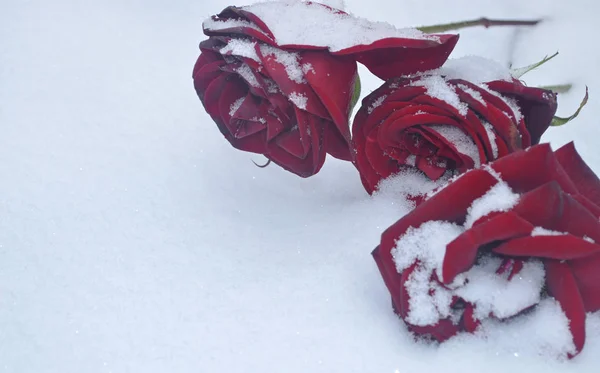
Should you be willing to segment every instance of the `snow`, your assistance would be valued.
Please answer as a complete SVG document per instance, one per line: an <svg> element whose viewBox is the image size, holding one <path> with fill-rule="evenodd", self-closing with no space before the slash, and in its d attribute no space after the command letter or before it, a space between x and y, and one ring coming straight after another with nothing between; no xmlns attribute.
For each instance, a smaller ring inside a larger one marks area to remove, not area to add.
<svg viewBox="0 0 600 373"><path fill-rule="evenodd" d="M395 198L401 197L402 198L425 196L444 185L452 176L450 170L443 175L437 180L431 180L419 170L414 168L407 168L397 173L380 181L377 187L376 195L380 195L389 196ZM411 155L406 159L406 164L414 167L416 159L415 155ZM409 202L410 208L414 207L412 202Z"/></svg>
<svg viewBox="0 0 600 373"><path fill-rule="evenodd" d="M293 81L299 84L306 83L304 76L304 72L302 67L300 66L298 53L294 53L285 51L268 45L260 44L260 50L263 56L274 56L277 62L283 65L289 78Z"/></svg>
<svg viewBox="0 0 600 373"><path fill-rule="evenodd" d="M244 10L251 12L261 19L269 28L273 34L278 45L306 45L326 47L333 51L337 51L357 45L368 45L379 39L395 37L439 41L438 37L425 34L413 28L398 28L391 24L384 22L374 21L348 14L341 14L324 7L310 6L304 2L296 1L267 1L244 7ZM209 24L211 28L216 26Z"/></svg>
<svg viewBox="0 0 600 373"><path fill-rule="evenodd" d="M245 97L241 97L235 101L230 105L229 115L233 117L241 106L245 99Z"/></svg>
<svg viewBox="0 0 600 373"><path fill-rule="evenodd" d="M488 192L474 201L467 211L467 217L464 224L465 228L470 228L479 219L493 212L504 212L509 210L516 205L519 199L519 195L513 192L509 185L501 181L490 188Z"/></svg>
<svg viewBox="0 0 600 373"><path fill-rule="evenodd" d="M499 152L498 145L496 141L497 137L493 126L488 122L482 121L483 124L490 142L492 149L492 153L493 159L497 159L499 154Z"/></svg>
<svg viewBox="0 0 600 373"><path fill-rule="evenodd" d="M296 106L301 109L306 110L308 100L307 96L301 93L296 92L292 92L289 96L290 101Z"/></svg>
<svg viewBox="0 0 600 373"><path fill-rule="evenodd" d="M490 313L499 318L509 318L530 307L539 303L542 289L545 279L544 265L538 261L525 262L522 270L516 275L509 279L507 274L500 275L495 272L500 267L502 259L489 257L481 260L481 262L471 268L464 276L467 281L466 285L456 288L455 293L463 299L475 305L474 318L481 320L487 318Z"/></svg>
<svg viewBox="0 0 600 373"><path fill-rule="evenodd" d="M543 228L544 227L536 227L531 231L531 236L550 236L565 235L568 233L563 232L555 231Z"/></svg>
<svg viewBox="0 0 600 373"><path fill-rule="evenodd" d="M463 117L467 115L468 111L468 106L460 100L455 88L447 82L447 81L444 77L437 75L429 75L409 84L412 86L422 86L426 88L426 94L432 97L445 102L455 108Z"/></svg>
<svg viewBox="0 0 600 373"><path fill-rule="evenodd" d="M372 103L367 109L368 114L370 114L378 107L382 105L385 100L388 96L384 94L376 99Z"/></svg>
<svg viewBox="0 0 600 373"><path fill-rule="evenodd" d="M480 92L477 91L463 84L458 84L457 87L459 88L481 103L482 105L487 106L487 103L483 98Z"/></svg>
<svg viewBox="0 0 600 373"><path fill-rule="evenodd" d="M475 167L479 167L481 165L481 161L478 148L473 139L467 134L460 129L456 127L448 125L430 125L425 127L427 127L441 137L447 140L447 142L455 147L458 153L465 155L472 159Z"/></svg>
<svg viewBox="0 0 600 373"><path fill-rule="evenodd" d="M0 3L0 371L11 372L290 372L503 372L594 373L600 364L600 315L588 315L586 346L576 360L558 363L553 357L567 346L570 337L558 305L547 299L531 313L502 324L484 320L485 334L463 334L439 346L415 342L391 308L389 294L370 255L383 230L408 211L409 203L388 192L367 196L352 165L329 158L319 175L303 180L273 165L261 170L250 161L262 162L262 156L235 151L224 139L194 94L190 74L203 38L200 21L232 4L223 0L132 1L29 1ZM579 103L585 83L595 93L600 85L596 64L599 54L595 46L597 3L578 1L457 0L450 6L446 1L415 2L345 0L349 12L402 27L489 16L522 18L547 17L548 23L520 32L514 54L509 53L514 31L510 28L464 30L453 58L475 53L520 67L558 49L562 53L550 63L523 76L529 86L574 82L573 93L559 96L559 115L568 116ZM600 173L600 156L597 147L600 96L594 95L575 123L552 129L543 137L557 147L575 139L578 150L595 171ZM363 97L382 84L360 67Z"/></svg>
<svg viewBox="0 0 600 373"><path fill-rule="evenodd" d="M226 45L221 48L219 52L224 55L230 53L237 56L249 58L257 62L261 62L256 52L256 42L243 39L232 38L228 41Z"/></svg>
<svg viewBox="0 0 600 373"><path fill-rule="evenodd" d="M472 55L459 58L452 58L446 61L444 65L436 71L438 74L443 75L448 79L460 79L468 81L474 84L478 84L498 80L503 80L512 81L512 76L509 69L503 66L498 62L494 60L480 56L474 56Z"/></svg>
<svg viewBox="0 0 600 373"><path fill-rule="evenodd" d="M479 86L495 96L501 98L510 108L515 118L516 122L518 122L521 120L522 116L520 109L515 100L509 97L504 96L495 91L490 89L486 84L482 84ZM506 112L507 116L509 116Z"/></svg>
<svg viewBox="0 0 600 373"><path fill-rule="evenodd" d="M254 87L260 87L260 83L258 81L251 68L247 64L243 64L238 68L234 70L249 84Z"/></svg>
<svg viewBox="0 0 600 373"><path fill-rule="evenodd" d="M450 316L450 306L452 298L452 293L429 281L434 270L439 278L443 280L442 267L446 246L450 242L464 231L462 227L452 223L441 221L429 221L417 227L410 227L403 236L399 238L392 252L397 271L401 273L418 260L419 264L408 279L405 285L410 298L407 321L414 325L424 326L433 325L441 319ZM434 289L433 295L429 290Z"/></svg>

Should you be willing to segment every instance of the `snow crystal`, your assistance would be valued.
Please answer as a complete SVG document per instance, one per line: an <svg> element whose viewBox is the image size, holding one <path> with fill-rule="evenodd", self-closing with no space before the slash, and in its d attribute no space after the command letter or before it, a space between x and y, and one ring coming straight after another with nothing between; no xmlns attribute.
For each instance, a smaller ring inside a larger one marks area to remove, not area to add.
<svg viewBox="0 0 600 373"><path fill-rule="evenodd" d="M254 117L249 120L256 122L259 122L263 124L266 124L266 122L265 118L259 117L261 118L257 117Z"/></svg>
<svg viewBox="0 0 600 373"><path fill-rule="evenodd" d="M509 280L507 273L501 274L495 273L502 263L502 258L487 257L482 259L468 271L464 275L466 280L465 285L455 289L454 293L466 301L475 305L475 318L481 320L487 318L491 313L498 318L508 318L540 302L541 291L545 281L545 272L543 264L538 261L531 261L525 262L521 271Z"/></svg>
<svg viewBox="0 0 600 373"><path fill-rule="evenodd" d="M425 87L429 96L436 98L445 102L457 109L462 116L466 116L468 112L468 106L460 100L455 88L447 83L447 81L441 76L435 75L431 75L420 78L421 79L410 84L412 86L421 86Z"/></svg>
<svg viewBox="0 0 600 373"><path fill-rule="evenodd" d="M491 94L501 99L509 106L513 113L516 121L518 123L521 119L522 118L522 114L519 106L517 102L513 99L509 97L504 96L497 92L491 89L485 84L481 84L480 87L484 89Z"/></svg>
<svg viewBox="0 0 600 373"><path fill-rule="evenodd" d="M267 56L271 55L274 56L276 61L284 66L289 79L299 84L306 83L303 70L299 63L299 55L296 53L288 52L268 45L264 45L260 44L260 50L263 56Z"/></svg>
<svg viewBox="0 0 600 373"><path fill-rule="evenodd" d="M245 97L241 97L232 103L230 107L229 115L233 117L242 104L245 99Z"/></svg>
<svg viewBox="0 0 600 373"><path fill-rule="evenodd" d="M244 7L244 10L254 13L258 17L269 27L279 45L308 45L322 47L327 47L332 51L337 51L357 45L367 45L384 38L395 37L439 41L438 37L426 34L414 28L407 28L399 29L390 24L383 22L374 22L347 14L339 14L324 7L308 5L302 2L295 1L293 2L263 2Z"/></svg>
<svg viewBox="0 0 600 373"><path fill-rule="evenodd" d="M301 65L302 71L305 75L309 73L310 72L314 74L316 73L311 63L305 63Z"/></svg>
<svg viewBox="0 0 600 373"><path fill-rule="evenodd" d="M391 251L398 272L400 273L408 268L418 260L419 264L409 278L405 285L410 298L407 321L415 325L433 325L441 318L449 317L451 297L451 293L429 279L435 270L440 280L442 276L442 265L446 249L446 245L454 239L464 231L461 226L446 221L429 221L416 228L411 226L396 242L396 247ZM436 290L433 294L429 291L432 287Z"/></svg>
<svg viewBox="0 0 600 373"><path fill-rule="evenodd" d="M254 42L249 40L233 38L228 41L226 45L220 49L220 53L225 55L230 53L237 56L249 58L257 62L261 62L256 52L256 42Z"/></svg>
<svg viewBox="0 0 600 373"><path fill-rule="evenodd" d="M407 168L379 182L376 194L400 196L404 198L420 196L424 196L445 184L450 178L452 173L448 171L437 180L431 180L422 172L414 168ZM407 159L407 165L411 165L416 159L415 155L410 155Z"/></svg>
<svg viewBox="0 0 600 373"><path fill-rule="evenodd" d="M260 87L260 83L258 81L251 68L246 64L241 64L243 65L238 68L234 70L253 87Z"/></svg>
<svg viewBox="0 0 600 373"><path fill-rule="evenodd" d="M409 308L406 321L414 325L423 326L436 324L441 319L448 318L451 314L452 292L442 287L439 283L430 281L430 278L432 273L429 268L420 265L409 277L405 283L405 287L409 296Z"/></svg>
<svg viewBox="0 0 600 373"><path fill-rule="evenodd" d="M448 125L428 125L427 127L436 132L440 136L444 138L455 147L458 152L472 159L475 167L479 167L481 164L479 150L473 139L467 134L460 129L456 127Z"/></svg>
<svg viewBox="0 0 600 373"><path fill-rule="evenodd" d="M251 28L260 32L264 34L260 28L255 24L251 22L245 20L231 19L222 19L224 20L219 19L215 20L211 18L207 18L203 23L203 28L207 30L211 30L215 31L232 28L239 27L246 27Z"/></svg>
<svg viewBox="0 0 600 373"><path fill-rule="evenodd" d="M542 227L536 227L531 231L531 236L556 236L565 235L568 233L556 231L546 229Z"/></svg>
<svg viewBox="0 0 600 373"><path fill-rule="evenodd" d="M417 155L411 154L406 158L405 163L406 165L414 167L416 166L416 156Z"/></svg>
<svg viewBox="0 0 600 373"><path fill-rule="evenodd" d="M507 183L503 182L499 182L492 187L481 197L474 201L467 211L467 217L464 225L466 229L471 228L473 224L480 218L487 215L492 212L500 212L507 211L516 205L519 199L519 194L514 193Z"/></svg>
<svg viewBox="0 0 600 373"><path fill-rule="evenodd" d="M370 114L378 107L382 105L382 104L388 96L387 95L383 95L379 97L368 107L367 111L369 115Z"/></svg>
<svg viewBox="0 0 600 373"><path fill-rule="evenodd" d="M308 99L304 94L296 92L292 92L289 96L289 100L300 109L306 110L307 103Z"/></svg>
<svg viewBox="0 0 600 373"><path fill-rule="evenodd" d="M482 104L482 105L487 106L486 102L483 98L480 92L477 91L466 85L462 84L458 84L457 87L464 91L466 93L473 97L476 100Z"/></svg>
<svg viewBox="0 0 600 373"><path fill-rule="evenodd" d="M497 159L499 154L499 151L498 146L496 142L497 137L493 126L488 122L482 121L484 122L482 122L488 136L492 149L492 151L493 159Z"/></svg>
<svg viewBox="0 0 600 373"><path fill-rule="evenodd" d="M267 92L273 94L279 93L280 91L280 90L276 82L271 79L265 78L264 79L265 83L267 87Z"/></svg>
<svg viewBox="0 0 600 373"><path fill-rule="evenodd" d="M437 74L442 75L449 79L460 79L468 81L472 83L477 84L498 80L512 80L512 76L509 69L503 66L496 61L478 56L467 56L457 59L450 59L440 68L434 71Z"/></svg>

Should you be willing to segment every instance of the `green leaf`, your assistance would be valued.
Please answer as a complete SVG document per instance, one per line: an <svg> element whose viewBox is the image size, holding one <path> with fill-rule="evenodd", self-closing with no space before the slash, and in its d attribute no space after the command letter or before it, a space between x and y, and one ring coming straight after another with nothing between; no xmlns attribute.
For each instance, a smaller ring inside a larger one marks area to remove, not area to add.
<svg viewBox="0 0 600 373"><path fill-rule="evenodd" d="M560 53L558 52L557 52L551 56L545 56L544 59L538 62L531 65L520 68L514 69L511 70L511 74L516 78L518 79L520 78L527 73L539 67L549 61L555 57Z"/></svg>
<svg viewBox="0 0 600 373"><path fill-rule="evenodd" d="M572 89L573 85L571 84L564 84L560 85L542 86L540 86L537 88L554 91L552 92L559 94L563 94L567 93Z"/></svg>
<svg viewBox="0 0 600 373"><path fill-rule="evenodd" d="M586 85L586 92L584 97L575 113L570 116L566 118L555 116L551 122L551 126L561 126L569 122L577 117L584 106L587 104L589 95L588 94L588 88Z"/></svg>
<svg viewBox="0 0 600 373"><path fill-rule="evenodd" d="M356 77L354 84L354 88L353 93L351 99L351 104L349 110L349 116L351 116L354 108L356 105L360 97L361 91L361 82L360 77L357 72Z"/></svg>

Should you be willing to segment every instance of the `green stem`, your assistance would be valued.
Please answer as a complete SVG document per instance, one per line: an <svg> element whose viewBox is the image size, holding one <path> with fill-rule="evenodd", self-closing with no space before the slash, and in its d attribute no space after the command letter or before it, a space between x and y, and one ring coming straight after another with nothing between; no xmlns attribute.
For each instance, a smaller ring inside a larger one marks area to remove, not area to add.
<svg viewBox="0 0 600 373"><path fill-rule="evenodd" d="M489 19L484 17L477 19L451 23L428 26L417 27L417 29L425 33L438 33L471 27L480 26L487 28L494 26L534 26L541 22L541 19L535 20L503 20Z"/></svg>

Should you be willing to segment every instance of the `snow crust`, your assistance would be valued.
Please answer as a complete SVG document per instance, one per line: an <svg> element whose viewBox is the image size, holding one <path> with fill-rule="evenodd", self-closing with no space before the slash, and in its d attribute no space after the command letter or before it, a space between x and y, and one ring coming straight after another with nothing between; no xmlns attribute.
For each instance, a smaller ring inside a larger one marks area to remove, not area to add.
<svg viewBox="0 0 600 373"><path fill-rule="evenodd" d="M297 1L266 1L242 7L259 17L269 28L279 45L305 45L326 47L333 51L337 51L357 45L368 45L380 39L395 37L439 41L438 37L425 34L415 28L398 28L389 23L372 21L349 14L339 13L326 7L310 6L305 2ZM215 30L230 27L231 20L224 21L208 19L203 25L207 28Z"/></svg>

